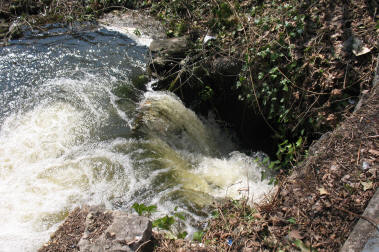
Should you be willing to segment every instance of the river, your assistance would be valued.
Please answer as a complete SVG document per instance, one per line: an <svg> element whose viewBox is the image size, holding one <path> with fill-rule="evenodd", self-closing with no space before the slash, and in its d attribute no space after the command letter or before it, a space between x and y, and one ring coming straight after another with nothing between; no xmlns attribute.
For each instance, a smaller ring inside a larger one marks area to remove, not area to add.
<svg viewBox="0 0 379 252"><path fill-rule="evenodd" d="M139 76L144 73L148 57L148 50L146 46L117 31L91 25L74 29L54 25L41 32L28 31L22 39L11 41L10 45L0 48L0 227L0 251L35 251L44 243L73 208L85 204L94 205L103 204L109 209L124 209L128 212L134 203L157 204L158 212L152 217L158 217L178 211L183 212L187 218L181 227L191 233L195 228L195 223L208 217L206 208L215 198L228 196L234 198L244 196L257 199L272 189L267 180L261 180L262 167L255 161L255 157L238 152L238 145L231 140L230 134L217 125L211 117L199 119L197 115L183 105L179 98L168 92L153 91L149 85L138 84Z"/></svg>

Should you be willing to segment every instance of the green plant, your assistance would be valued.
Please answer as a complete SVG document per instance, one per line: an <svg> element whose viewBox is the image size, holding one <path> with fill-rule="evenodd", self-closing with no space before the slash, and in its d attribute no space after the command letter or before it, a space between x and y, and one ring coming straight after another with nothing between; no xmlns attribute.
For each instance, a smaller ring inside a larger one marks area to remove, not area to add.
<svg viewBox="0 0 379 252"><path fill-rule="evenodd" d="M205 86L200 92L199 94L202 100L205 101L210 100L212 98L213 94L214 93L212 88L209 86Z"/></svg>
<svg viewBox="0 0 379 252"><path fill-rule="evenodd" d="M170 236L175 239L177 239L175 238L181 239L185 238L188 234L186 231L180 232L179 231L176 235L171 232L172 231L171 228L172 226L175 222L180 220L184 221L185 219L184 213L178 212L178 207L175 207L174 211L174 215L172 216L167 215L163 217L157 219L153 221L152 226L164 230L169 231Z"/></svg>
<svg viewBox="0 0 379 252"><path fill-rule="evenodd" d="M301 138L300 136L296 142L297 143L290 143L287 139L278 145L278 149L276 155L278 159L279 163L281 167L286 168L291 166L295 163L299 161L300 161L300 153L302 153L303 144L304 144L302 136Z"/></svg>
<svg viewBox="0 0 379 252"><path fill-rule="evenodd" d="M137 29L135 29L133 33L138 37L142 36L141 35L141 32Z"/></svg>
<svg viewBox="0 0 379 252"><path fill-rule="evenodd" d="M132 207L138 214L140 216L144 215L145 213L149 216L154 212L158 209L157 208L155 205L146 206L146 205L142 203L143 204L134 203Z"/></svg>
<svg viewBox="0 0 379 252"><path fill-rule="evenodd" d="M178 239L182 239L187 238L185 237L189 234L185 231L184 232L180 232L177 236Z"/></svg>
<svg viewBox="0 0 379 252"><path fill-rule="evenodd" d="M204 235L204 232L202 231L198 231L194 233L193 236L193 240L199 242L201 242Z"/></svg>
<svg viewBox="0 0 379 252"><path fill-rule="evenodd" d="M292 217L287 220L287 221L292 224L296 224L296 219Z"/></svg>
<svg viewBox="0 0 379 252"><path fill-rule="evenodd" d="M219 216L219 211L217 210L213 210L211 213L212 217L214 218L218 218Z"/></svg>
<svg viewBox="0 0 379 252"><path fill-rule="evenodd" d="M164 230L170 231L171 227L175 222L175 220L173 216L169 216L167 215L163 217L158 219L154 220L152 224L153 227L157 227Z"/></svg>

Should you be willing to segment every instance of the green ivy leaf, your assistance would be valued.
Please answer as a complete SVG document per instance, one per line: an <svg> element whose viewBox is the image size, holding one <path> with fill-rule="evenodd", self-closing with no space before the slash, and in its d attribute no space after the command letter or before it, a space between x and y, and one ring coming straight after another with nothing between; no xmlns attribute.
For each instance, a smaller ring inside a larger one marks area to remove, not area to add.
<svg viewBox="0 0 379 252"><path fill-rule="evenodd" d="M153 227L157 227L161 229L167 230L171 230L170 229L172 225L175 221L173 217L165 215L167 216L160 218L153 221L152 225Z"/></svg>
<svg viewBox="0 0 379 252"><path fill-rule="evenodd" d="M204 235L204 232L202 231L198 231L194 233L193 238L194 241L201 242Z"/></svg>
<svg viewBox="0 0 379 252"><path fill-rule="evenodd" d="M185 230L184 232L179 233L177 236L178 239L185 239L188 234Z"/></svg>

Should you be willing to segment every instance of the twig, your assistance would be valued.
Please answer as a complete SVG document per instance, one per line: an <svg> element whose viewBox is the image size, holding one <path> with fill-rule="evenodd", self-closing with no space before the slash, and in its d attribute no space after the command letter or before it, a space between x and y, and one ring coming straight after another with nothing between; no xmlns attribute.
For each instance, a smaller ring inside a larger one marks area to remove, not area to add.
<svg viewBox="0 0 379 252"><path fill-rule="evenodd" d="M303 116L299 119L297 124L296 125L292 130L293 133L295 130L300 124L312 108L317 101L319 100L320 96L317 96L317 97L313 103L312 103L304 114L304 116Z"/></svg>
<svg viewBox="0 0 379 252"><path fill-rule="evenodd" d="M278 70L284 78L285 77L291 84L292 85L297 88L305 92L317 95L327 95L330 93L325 93L315 92L308 90L305 89L298 86L291 81L278 67Z"/></svg>
<svg viewBox="0 0 379 252"><path fill-rule="evenodd" d="M374 135L372 136L362 137L366 139L369 138L378 138L379 136L379 135Z"/></svg>
<svg viewBox="0 0 379 252"><path fill-rule="evenodd" d="M359 163L360 157L360 152L362 143L361 142L358 149L357 158L356 164L358 167Z"/></svg>
<svg viewBox="0 0 379 252"><path fill-rule="evenodd" d="M348 70L348 66L350 65L347 64L345 72L344 80L343 89L347 88L346 87L346 81Z"/></svg>
<svg viewBox="0 0 379 252"><path fill-rule="evenodd" d="M224 222L227 223L225 218L220 208L218 208L218 210Z"/></svg>
<svg viewBox="0 0 379 252"><path fill-rule="evenodd" d="M139 250L142 249L143 246L152 241L150 240L148 240L146 241L139 246L136 251L137 252L141 251Z"/></svg>
<svg viewBox="0 0 379 252"><path fill-rule="evenodd" d="M374 225L377 230L379 231L379 221L376 220L372 218L366 216L360 215L343 208L337 206L333 206L337 209L347 213L356 217L362 218L363 219L367 221L373 225Z"/></svg>

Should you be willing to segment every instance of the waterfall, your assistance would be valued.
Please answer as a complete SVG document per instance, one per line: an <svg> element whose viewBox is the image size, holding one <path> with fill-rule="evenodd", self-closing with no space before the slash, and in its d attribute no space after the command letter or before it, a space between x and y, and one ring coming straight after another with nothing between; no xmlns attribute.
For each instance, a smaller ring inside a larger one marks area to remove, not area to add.
<svg viewBox="0 0 379 252"><path fill-rule="evenodd" d="M201 210L217 198L226 196L234 198L245 196L257 199L272 189L267 180L261 180L261 173L264 169L254 158L238 152L228 133L215 123L205 119L199 119L194 112L184 106L178 97L168 92L145 91L134 86L132 79L144 72L148 49L135 43L130 38L117 32L97 27L75 33L65 28L51 28L47 34L31 33L21 40L12 41L10 45L0 49L0 213L0 226L0 251L36 251L74 207L86 204L94 205L103 204L109 209L118 208L128 210L135 202L158 205L156 216L171 213L176 208L188 215L185 227L191 230L193 222L207 218L207 213Z"/></svg>

